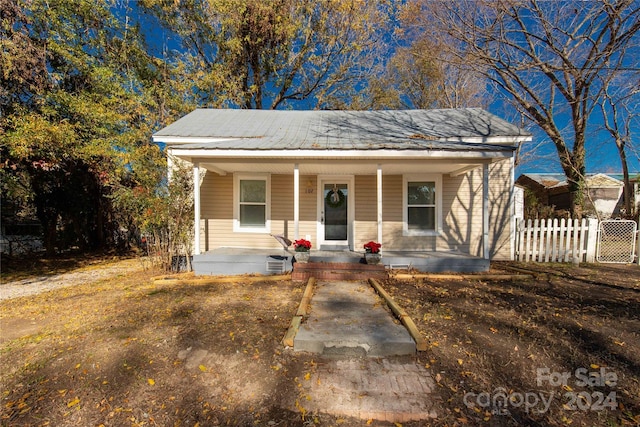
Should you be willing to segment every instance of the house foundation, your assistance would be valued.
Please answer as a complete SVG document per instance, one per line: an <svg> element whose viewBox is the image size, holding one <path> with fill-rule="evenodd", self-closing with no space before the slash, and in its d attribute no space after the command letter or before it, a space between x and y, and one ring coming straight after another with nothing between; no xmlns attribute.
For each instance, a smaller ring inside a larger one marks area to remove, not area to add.
<svg viewBox="0 0 640 427"><path fill-rule="evenodd" d="M218 248L193 257L193 267L196 275L279 274L292 271L292 280L306 280L310 277L329 280L355 280L386 277L386 270L399 269L430 273L441 273L445 272L462 273L484 272L489 270L490 263L488 259L457 252L413 251L386 251L382 253L382 263L378 265L368 265L364 263L364 253L345 251L311 251L310 262L306 264L295 262L295 252L275 249Z"/></svg>

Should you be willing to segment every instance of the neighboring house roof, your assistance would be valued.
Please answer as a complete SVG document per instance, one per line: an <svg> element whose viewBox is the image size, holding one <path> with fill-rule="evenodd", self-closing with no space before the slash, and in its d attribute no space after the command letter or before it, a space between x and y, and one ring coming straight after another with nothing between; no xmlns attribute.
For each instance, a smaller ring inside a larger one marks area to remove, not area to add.
<svg viewBox="0 0 640 427"><path fill-rule="evenodd" d="M629 172L629 179L632 183L640 181L640 172ZM608 173L607 176L616 179L620 181L624 181L624 174L622 173Z"/></svg>
<svg viewBox="0 0 640 427"><path fill-rule="evenodd" d="M360 111L326 111L322 110L306 111L211 109L198 109L194 111L154 134L153 140L170 144L179 144L181 149L246 150L364 150L390 149L397 150L453 150L496 151L513 150L516 142L531 139L531 134L481 109L464 109L414 110Z"/></svg>
<svg viewBox="0 0 640 427"><path fill-rule="evenodd" d="M525 179L532 181L536 184L547 189L556 189L567 186L566 176L562 174L532 173L524 173L517 180L520 185L526 184ZM585 178L586 183L589 188L617 188L623 186L623 182L615 178L608 174L598 173L593 174L587 174Z"/></svg>
<svg viewBox="0 0 640 427"><path fill-rule="evenodd" d="M615 178L605 174L600 173L590 176L586 176L587 185L592 188L618 188L623 186L624 184L623 182Z"/></svg>
<svg viewBox="0 0 640 427"><path fill-rule="evenodd" d="M566 185L566 179L565 175L561 174L537 173L525 173L520 176L516 181L521 185L525 184L525 179L536 184L541 187L547 188L551 188Z"/></svg>

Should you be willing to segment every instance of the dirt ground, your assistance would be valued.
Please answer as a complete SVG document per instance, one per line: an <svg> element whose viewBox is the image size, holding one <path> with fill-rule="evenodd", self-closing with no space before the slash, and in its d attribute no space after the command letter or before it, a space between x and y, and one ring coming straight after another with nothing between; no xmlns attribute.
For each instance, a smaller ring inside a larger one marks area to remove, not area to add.
<svg viewBox="0 0 640 427"><path fill-rule="evenodd" d="M239 277L211 282L182 280L152 281L160 273L141 269L137 272L0 302L1 426L179 426L242 425L277 426L390 425L384 422L305 413L302 386L322 360L282 347L281 340L302 296L305 284L267 278ZM640 269L636 266L584 265L578 268L563 265L511 264L496 266L535 269L541 273L531 280L432 279L388 280L383 285L414 320L429 342L429 349L415 358L434 374L444 409L432 425L640 425Z"/></svg>
<svg viewBox="0 0 640 427"><path fill-rule="evenodd" d="M579 267L563 264L526 264L504 263L493 266L512 272L536 274L532 280L445 280L421 279L410 281L389 280L385 285L396 301L407 310L431 344L425 356L439 383L447 411L439 421L447 425L582 425L587 426L640 425L640 269L637 265L583 264Z"/></svg>

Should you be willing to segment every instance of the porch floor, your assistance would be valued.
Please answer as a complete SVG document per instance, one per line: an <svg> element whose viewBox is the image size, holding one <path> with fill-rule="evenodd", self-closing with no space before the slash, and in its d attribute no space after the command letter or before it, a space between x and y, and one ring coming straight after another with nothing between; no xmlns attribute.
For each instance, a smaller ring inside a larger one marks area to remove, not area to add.
<svg viewBox="0 0 640 427"><path fill-rule="evenodd" d="M291 250L275 249L236 248L222 247L214 249L193 257L193 267L196 275L268 274L279 274L293 270L295 262L295 251ZM489 260L458 252L414 251L382 251L382 264L388 269L412 269L422 272L481 272L489 270ZM364 252L311 250L309 263L323 263L334 264L339 263L364 264Z"/></svg>

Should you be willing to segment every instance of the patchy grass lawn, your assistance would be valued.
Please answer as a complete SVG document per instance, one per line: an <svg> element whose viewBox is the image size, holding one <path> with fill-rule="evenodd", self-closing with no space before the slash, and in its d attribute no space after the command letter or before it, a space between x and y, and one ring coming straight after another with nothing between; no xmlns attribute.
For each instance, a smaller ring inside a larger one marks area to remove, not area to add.
<svg viewBox="0 0 640 427"><path fill-rule="evenodd" d="M640 270L638 266L602 265L584 265L578 268L567 265L509 264L540 273L535 280L514 281L442 280L387 281L385 285L396 301L406 309L430 343L430 348L425 354L426 363L433 371L444 399L446 411L438 422L448 425L579 425L583 426L640 425Z"/></svg>
<svg viewBox="0 0 640 427"><path fill-rule="evenodd" d="M32 297L9 300L0 304L0 320L2 324L1 362L2 404L1 424L8 426L71 426L108 425L113 426L232 425L265 425L274 420L292 425L301 424L300 414L294 412L298 389L295 379L303 375L313 358L285 351L280 342L301 299L303 284L239 278L210 284L155 284L151 279L154 273L141 271L119 279L61 289Z"/></svg>
<svg viewBox="0 0 640 427"><path fill-rule="evenodd" d="M367 422L322 414L302 416L296 409L302 396L300 385L314 368L317 358L282 348L281 341L302 296L305 284L243 277L209 282L152 281L153 271L139 271L120 278L100 281L0 303L1 426L76 426L271 425L288 426L319 425L363 425ZM553 273L527 281L434 280L386 281L383 285L409 313L431 344L429 349L417 358L432 370L445 410L434 423L438 425L640 425L640 271L637 266L613 267L599 266L578 268L555 265L542 267ZM531 408L512 400L504 406L485 405L502 391L512 397L553 396L546 412L541 402ZM588 372L615 374L615 382L581 387L575 371L582 368ZM570 372L565 384L550 385L547 377L565 372ZM548 375L537 385L537 370ZM373 421L370 425L389 425Z"/></svg>

